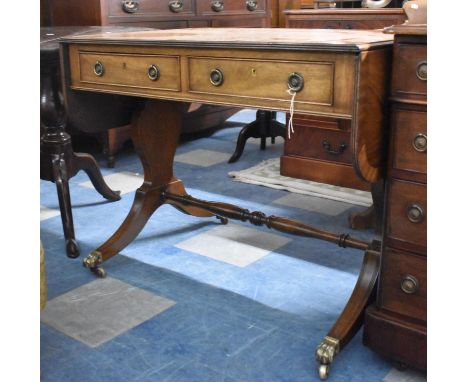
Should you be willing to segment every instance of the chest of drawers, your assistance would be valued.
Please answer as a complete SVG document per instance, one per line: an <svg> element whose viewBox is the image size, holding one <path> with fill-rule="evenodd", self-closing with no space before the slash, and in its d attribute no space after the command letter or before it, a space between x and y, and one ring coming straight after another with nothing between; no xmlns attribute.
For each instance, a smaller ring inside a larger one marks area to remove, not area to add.
<svg viewBox="0 0 468 382"><path fill-rule="evenodd" d="M385 207L382 264L377 303L366 311L364 334L364 343L378 352L404 364L420 369L426 369L426 333L427 311L426 262L427 220L426 187L427 171L426 162L427 140L426 111L427 87L426 28L415 29L400 27L394 27L395 35L392 83L390 143L388 163Z"/></svg>
<svg viewBox="0 0 468 382"><path fill-rule="evenodd" d="M49 0L50 6L50 17L52 25L58 26L67 25L135 25L160 29L168 29L194 27L227 27L231 26L246 27L268 27L274 25L276 21L273 17L276 1L266 0L86 0L67 2L60 0Z"/></svg>

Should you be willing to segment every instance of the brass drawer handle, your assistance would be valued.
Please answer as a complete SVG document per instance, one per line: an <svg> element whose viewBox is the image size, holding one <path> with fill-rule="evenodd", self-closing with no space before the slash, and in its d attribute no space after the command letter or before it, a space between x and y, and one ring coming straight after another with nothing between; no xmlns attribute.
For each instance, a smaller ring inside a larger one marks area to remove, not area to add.
<svg viewBox="0 0 468 382"><path fill-rule="evenodd" d="M294 72L289 75L288 80L288 85L289 89L295 92L298 92L302 90L304 85L304 79L301 74Z"/></svg>
<svg viewBox="0 0 468 382"><path fill-rule="evenodd" d="M211 3L211 9L216 12L221 12L224 8L224 1L220 0L213 0Z"/></svg>
<svg viewBox="0 0 468 382"><path fill-rule="evenodd" d="M407 216L409 220L413 223L421 223L424 219L424 211L422 207L417 204L413 204L407 208Z"/></svg>
<svg viewBox="0 0 468 382"><path fill-rule="evenodd" d="M413 140L413 147L416 151L421 152L426 152L427 150L427 135L423 133L418 133Z"/></svg>
<svg viewBox="0 0 468 382"><path fill-rule="evenodd" d="M94 66L94 71L95 75L100 77L101 76L104 74L104 65L99 61L97 61Z"/></svg>
<svg viewBox="0 0 468 382"><path fill-rule="evenodd" d="M173 13L178 13L183 11L184 5L183 0L173 0L169 1L169 7L170 11L175 12Z"/></svg>
<svg viewBox="0 0 468 382"><path fill-rule="evenodd" d="M246 0L246 8L250 11L254 11L256 10L258 5L257 0Z"/></svg>
<svg viewBox="0 0 468 382"><path fill-rule="evenodd" d="M160 71L158 67L157 66L153 64L148 67L147 73L150 80L154 81L158 80L160 75Z"/></svg>
<svg viewBox="0 0 468 382"><path fill-rule="evenodd" d="M129 13L136 13L139 8L139 1L137 0L123 0L122 3L122 8L124 12Z"/></svg>
<svg viewBox="0 0 468 382"><path fill-rule="evenodd" d="M215 86L219 86L223 83L224 79L224 75L223 72L219 69L212 69L210 73L210 82Z"/></svg>
<svg viewBox="0 0 468 382"><path fill-rule="evenodd" d="M416 74L417 78L423 81L427 81L427 61L422 61L418 63L416 70Z"/></svg>
<svg viewBox="0 0 468 382"><path fill-rule="evenodd" d="M322 142L322 146L324 150L328 153L332 155L340 155L344 152L347 147L348 146L344 143L341 143L341 144L337 150L333 150L330 142L326 140L323 140Z"/></svg>
<svg viewBox="0 0 468 382"><path fill-rule="evenodd" d="M419 282L417 278L411 275L405 275L402 279L400 285L401 289L404 293L411 294L415 294L419 288Z"/></svg>

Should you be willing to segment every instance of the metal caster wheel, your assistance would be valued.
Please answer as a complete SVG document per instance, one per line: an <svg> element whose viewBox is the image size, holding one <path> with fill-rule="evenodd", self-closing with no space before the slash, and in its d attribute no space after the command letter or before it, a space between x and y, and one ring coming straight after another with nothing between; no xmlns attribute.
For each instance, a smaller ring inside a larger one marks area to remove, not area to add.
<svg viewBox="0 0 468 382"><path fill-rule="evenodd" d="M101 267L97 267L99 268L92 269L93 273L95 273L97 277L101 278L105 278L107 276L107 272Z"/></svg>
<svg viewBox="0 0 468 382"><path fill-rule="evenodd" d="M228 219L224 217L218 216L215 217L220 220L221 224L225 225L228 224Z"/></svg>
<svg viewBox="0 0 468 382"><path fill-rule="evenodd" d="M328 378L330 365L326 364L322 364L321 366L320 364L318 371L320 380L324 380Z"/></svg>
<svg viewBox="0 0 468 382"><path fill-rule="evenodd" d="M71 258L77 258L80 254L79 248L77 243L75 239L68 239L66 242L66 252L68 257Z"/></svg>

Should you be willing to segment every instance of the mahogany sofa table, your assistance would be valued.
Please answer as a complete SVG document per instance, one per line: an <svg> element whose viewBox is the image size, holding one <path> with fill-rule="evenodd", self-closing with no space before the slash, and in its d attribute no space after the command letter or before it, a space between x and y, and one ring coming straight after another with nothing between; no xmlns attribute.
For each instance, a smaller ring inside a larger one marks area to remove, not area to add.
<svg viewBox="0 0 468 382"><path fill-rule="evenodd" d="M102 34L67 37L61 44L65 83L74 91L104 92L147 98L146 104L133 115L131 133L135 148L144 167L144 182L136 192L130 212L116 232L103 244L84 259L84 265L99 276L106 276L101 265L132 242L155 211L163 204L170 204L182 212L201 217L219 217L224 224L230 218L265 226L282 232L326 240L342 247L350 247L365 250L362 268L354 291L340 316L316 351L320 377L326 379L332 359L350 340L362 324L363 312L372 299L380 264L380 243L363 241L344 234L329 232L286 218L266 215L259 211L252 212L234 205L200 200L187 194L182 181L173 175L173 160L180 132L181 115L191 102L233 106L275 111L288 111L294 94L294 108L298 113L346 119L350 121L352 133L353 166L358 176L372 184L382 179L384 163L384 109L389 62L394 36L374 31L318 30L258 29L253 36L251 29L210 29L206 28L143 32Z"/></svg>

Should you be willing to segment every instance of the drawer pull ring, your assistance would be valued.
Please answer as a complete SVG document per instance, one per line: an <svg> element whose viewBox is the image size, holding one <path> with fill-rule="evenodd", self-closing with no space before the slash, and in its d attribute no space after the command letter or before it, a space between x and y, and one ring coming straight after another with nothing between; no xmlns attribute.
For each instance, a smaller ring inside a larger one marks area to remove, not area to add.
<svg viewBox="0 0 468 382"><path fill-rule="evenodd" d="M94 66L94 71L95 75L100 77L101 76L104 74L104 65L99 61L97 61Z"/></svg>
<svg viewBox="0 0 468 382"><path fill-rule="evenodd" d="M247 0L246 3L246 8L250 11L254 11L256 10L258 5L257 0Z"/></svg>
<svg viewBox="0 0 468 382"><path fill-rule="evenodd" d="M417 78L423 81L427 81L427 61L422 61L418 63L416 70L416 74Z"/></svg>
<svg viewBox="0 0 468 382"><path fill-rule="evenodd" d="M304 79L301 74L294 72L289 75L288 80L288 88L295 92L298 92L302 90L304 85Z"/></svg>
<svg viewBox="0 0 468 382"><path fill-rule="evenodd" d="M423 133L418 133L415 137L413 141L413 146L416 151L421 152L426 152L427 150L427 135Z"/></svg>
<svg viewBox="0 0 468 382"><path fill-rule="evenodd" d="M184 5L183 0L173 0L169 1L169 7L170 11L175 12L173 13L178 13L183 11Z"/></svg>
<svg viewBox="0 0 468 382"><path fill-rule="evenodd" d="M347 147L348 146L344 143L341 143L337 150L333 150L330 142L326 140L323 140L322 142L322 146L324 150L328 153L332 155L340 155L344 152Z"/></svg>
<svg viewBox="0 0 468 382"><path fill-rule="evenodd" d="M158 80L160 75L160 71L158 67L157 66L153 64L148 67L147 73L150 80L154 81Z"/></svg>
<svg viewBox="0 0 468 382"><path fill-rule="evenodd" d="M407 212L407 216L409 220L413 223L420 223L423 221L424 217L424 211L422 207L417 204L413 204L408 208Z"/></svg>
<svg viewBox="0 0 468 382"><path fill-rule="evenodd" d="M223 83L224 79L224 77L223 72L219 69L212 69L210 73L210 80L211 84L215 86L219 86Z"/></svg>
<svg viewBox="0 0 468 382"><path fill-rule="evenodd" d="M402 278L400 285L401 289L404 293L411 294L412 294L416 293L419 287L419 282L417 278L411 275L407 275Z"/></svg>
<svg viewBox="0 0 468 382"><path fill-rule="evenodd" d="M213 11L218 12L220 12L224 10L224 1L220 0L213 0L211 3L211 7Z"/></svg>
<svg viewBox="0 0 468 382"><path fill-rule="evenodd" d="M139 7L139 1L135 0L123 0L122 3L122 8L124 12L129 13L136 13Z"/></svg>

